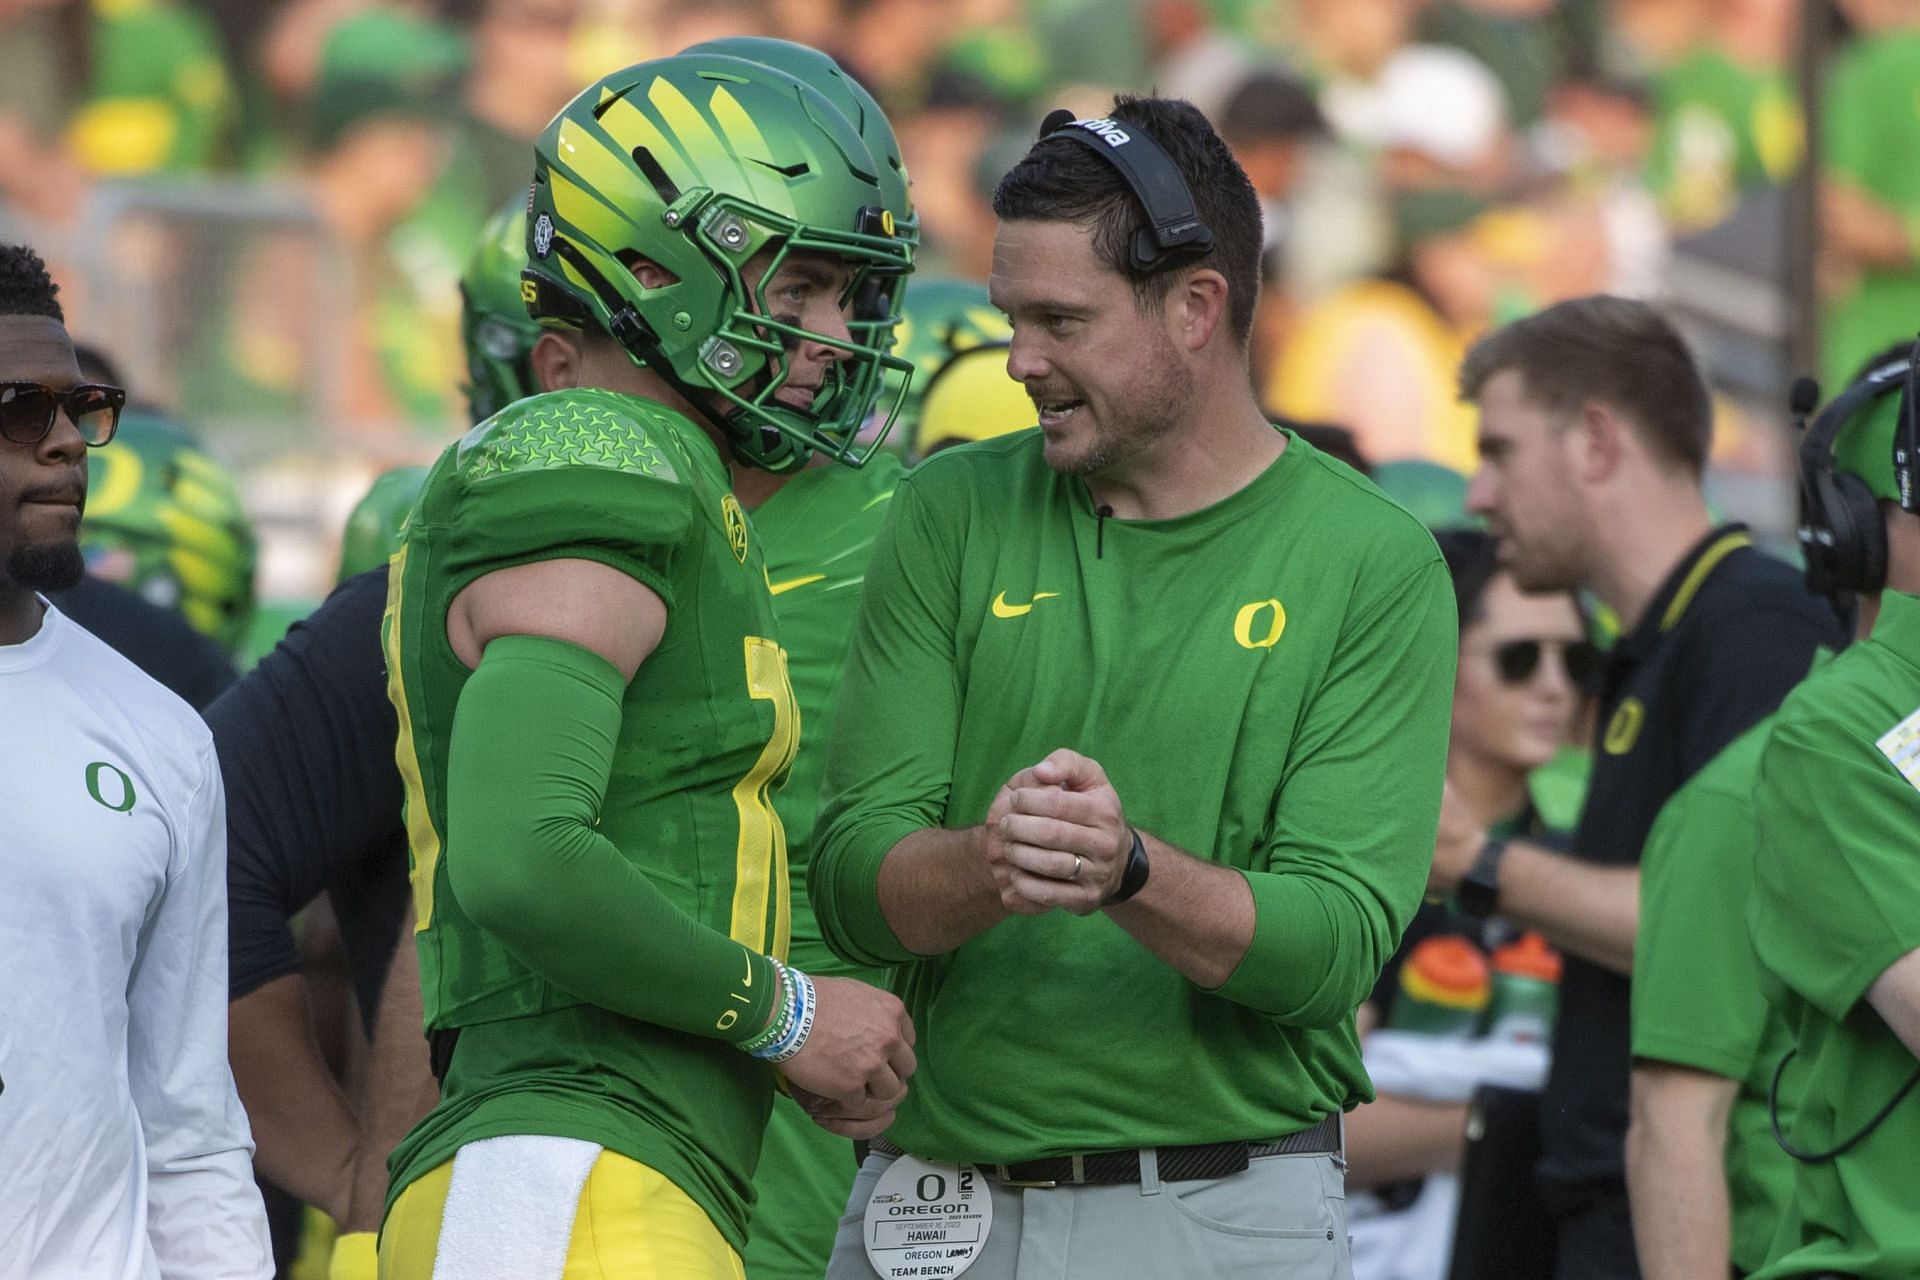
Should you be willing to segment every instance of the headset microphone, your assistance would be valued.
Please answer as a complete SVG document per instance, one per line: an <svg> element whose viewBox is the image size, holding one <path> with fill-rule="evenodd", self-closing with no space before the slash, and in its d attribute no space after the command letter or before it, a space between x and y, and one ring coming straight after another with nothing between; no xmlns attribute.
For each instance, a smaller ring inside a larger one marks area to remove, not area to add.
<svg viewBox="0 0 1920 1280"><path fill-rule="evenodd" d="M1806 418L1813 413L1818 404L1820 396L1820 386L1816 379L1805 375L1795 378L1792 384L1789 397L1790 409L1798 426L1804 427Z"/></svg>

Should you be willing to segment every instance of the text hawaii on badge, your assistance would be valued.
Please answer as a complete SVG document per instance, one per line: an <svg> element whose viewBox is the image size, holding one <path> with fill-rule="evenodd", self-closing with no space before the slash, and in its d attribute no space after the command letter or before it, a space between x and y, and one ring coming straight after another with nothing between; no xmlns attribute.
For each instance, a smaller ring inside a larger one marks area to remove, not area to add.
<svg viewBox="0 0 1920 1280"><path fill-rule="evenodd" d="M881 1175L865 1210L862 1239L873 1270L884 1280L949 1280L967 1271L984 1247L991 1228L993 1206L986 1180L968 1164L936 1164L903 1154Z"/></svg>

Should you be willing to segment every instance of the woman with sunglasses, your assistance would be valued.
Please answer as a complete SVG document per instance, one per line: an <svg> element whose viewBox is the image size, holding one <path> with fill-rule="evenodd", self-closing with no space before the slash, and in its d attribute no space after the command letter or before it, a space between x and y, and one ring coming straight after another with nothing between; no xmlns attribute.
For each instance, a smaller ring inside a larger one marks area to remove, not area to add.
<svg viewBox="0 0 1920 1280"><path fill-rule="evenodd" d="M1451 1174L1461 1163L1468 1099L1479 1082L1537 1088L1545 1066L1545 1029L1538 1012L1517 1044L1506 1006L1515 970L1536 985L1558 965L1542 941L1500 920L1469 915L1457 902L1429 903L1419 911L1361 1015L1367 1065L1381 1097L1348 1116L1347 1148L1356 1280L1436 1280L1446 1274L1458 1188ZM1557 838L1533 800L1533 777L1566 748L1597 654L1573 596L1524 594L1498 564L1495 538L1477 530L1456 529L1435 534L1453 580L1460 621L1460 642L1447 767L1448 782L1489 831L1553 844Z"/></svg>

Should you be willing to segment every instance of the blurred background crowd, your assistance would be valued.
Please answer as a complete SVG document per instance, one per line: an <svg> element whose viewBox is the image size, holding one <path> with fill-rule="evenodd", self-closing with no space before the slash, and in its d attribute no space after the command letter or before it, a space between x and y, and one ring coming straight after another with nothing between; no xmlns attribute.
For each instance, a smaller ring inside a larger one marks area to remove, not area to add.
<svg viewBox="0 0 1920 1280"><path fill-rule="evenodd" d="M330 586L342 519L378 471L427 458L465 423L457 280L486 218L526 183L530 140L581 85L612 68L721 34L775 34L828 49L872 89L897 125L925 235L918 276L984 280L994 228L987 194L1054 105L1097 114L1117 88L1188 97L1214 118L1254 181L1267 212L1267 286L1255 334L1255 378L1275 414L1348 427L1372 461L1417 460L1470 471L1473 415L1453 394L1463 346L1487 328L1563 298L1604 291L1658 301L1698 350L1719 396L1712 491L1721 509L1781 538L1789 523L1784 392L1791 374L1819 369L1831 390L1870 353L1901 335L1920 298L1920 169L1887 161L1920 148L1920 114L1882 108L1911 98L1920 79L1920 3L1907 0L673 0L0 0L0 238L41 247L62 284L73 332L109 357L137 401L180 424L231 473L258 549L259 640Z"/></svg>

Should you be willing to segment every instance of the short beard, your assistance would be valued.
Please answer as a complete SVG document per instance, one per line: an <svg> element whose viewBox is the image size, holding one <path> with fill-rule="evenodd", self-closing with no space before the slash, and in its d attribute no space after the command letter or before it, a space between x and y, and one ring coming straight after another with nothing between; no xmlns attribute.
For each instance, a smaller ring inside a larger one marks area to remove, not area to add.
<svg viewBox="0 0 1920 1280"><path fill-rule="evenodd" d="M47 544L31 544L16 548L6 560L5 577L16 586L35 591L61 591L77 585L85 574L85 562L77 541Z"/></svg>
<svg viewBox="0 0 1920 1280"><path fill-rule="evenodd" d="M1084 478L1099 475L1134 457L1173 429L1184 406L1192 400L1194 380L1191 371L1181 364L1170 342L1163 342L1154 357L1166 371L1157 383L1119 418L1107 424L1080 456L1066 460L1054 469L1062 474Z"/></svg>

